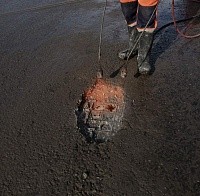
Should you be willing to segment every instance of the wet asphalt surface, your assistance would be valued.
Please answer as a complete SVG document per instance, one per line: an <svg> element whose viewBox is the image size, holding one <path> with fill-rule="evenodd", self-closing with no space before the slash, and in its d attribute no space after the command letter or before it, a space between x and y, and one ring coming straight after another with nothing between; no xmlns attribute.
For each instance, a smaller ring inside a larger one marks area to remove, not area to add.
<svg viewBox="0 0 200 196"><path fill-rule="evenodd" d="M200 109L199 101L200 93L200 76L199 72L200 64L200 39L186 40L177 34L173 26L168 27L155 35L155 39L152 51L153 72L151 76L134 77L137 71L136 58L130 60L128 66L128 77L124 80L118 75L111 79L112 73L124 63L117 58L117 53L127 47L127 31L118 1L109 1L105 22L102 51L102 63L105 77L122 86L126 94L126 105L122 128L111 141L99 145L88 144L77 129L75 111L79 99L84 90L95 82L99 34L103 5L103 1L70 1L65 5L57 7L1 16L0 21L0 82L1 86L0 99L0 195L74 195L130 196L134 195L171 196L195 196L200 195ZM41 1L27 2L23 0L17 1L0 1L0 11L3 13L35 6L39 6L62 1ZM199 3L184 0L176 2L176 13L177 19L186 18L197 13L200 7ZM159 27L171 21L170 1L160 2L159 9ZM199 18L191 21L179 24L181 30L188 34L199 33L200 24Z"/></svg>

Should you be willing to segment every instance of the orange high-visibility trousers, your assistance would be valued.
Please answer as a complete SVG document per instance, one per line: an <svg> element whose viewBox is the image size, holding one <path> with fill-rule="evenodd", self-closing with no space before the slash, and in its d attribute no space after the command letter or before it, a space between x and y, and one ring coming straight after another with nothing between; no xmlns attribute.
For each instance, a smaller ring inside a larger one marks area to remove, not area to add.
<svg viewBox="0 0 200 196"><path fill-rule="evenodd" d="M154 31L157 26L157 10L155 13L154 11L157 5L159 0L120 0L122 11L128 26L136 26L138 30L138 31L142 31L145 27L149 20L153 13L153 15L146 29L148 31Z"/></svg>

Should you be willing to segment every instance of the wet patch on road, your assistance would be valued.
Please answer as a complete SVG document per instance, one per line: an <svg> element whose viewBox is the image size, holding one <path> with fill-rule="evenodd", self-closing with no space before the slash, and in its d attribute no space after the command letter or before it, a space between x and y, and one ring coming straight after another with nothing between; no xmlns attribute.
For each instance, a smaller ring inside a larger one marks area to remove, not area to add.
<svg viewBox="0 0 200 196"><path fill-rule="evenodd" d="M124 97L124 93L121 87L115 85L110 82L99 79L95 84L95 85L85 91L81 99L78 104L78 108L76 111L77 120L77 124L78 128L85 138L87 142L91 143L96 142L94 143L99 143L104 142L109 140L120 130L124 111L125 104Z"/></svg>

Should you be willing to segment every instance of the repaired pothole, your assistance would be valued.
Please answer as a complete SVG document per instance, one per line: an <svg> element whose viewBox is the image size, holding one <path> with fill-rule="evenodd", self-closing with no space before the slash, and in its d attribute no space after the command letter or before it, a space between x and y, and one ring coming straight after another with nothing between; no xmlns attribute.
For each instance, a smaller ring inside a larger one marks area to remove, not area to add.
<svg viewBox="0 0 200 196"><path fill-rule="evenodd" d="M122 121L125 105L124 97L124 93L121 87L117 86L118 85L111 84L111 82L100 79L98 79L95 85L85 91L81 99L78 104L78 108L76 111L77 121L77 125L81 133L85 136L86 140L91 143L95 142L97 143L104 142L111 139L121 127Z"/></svg>

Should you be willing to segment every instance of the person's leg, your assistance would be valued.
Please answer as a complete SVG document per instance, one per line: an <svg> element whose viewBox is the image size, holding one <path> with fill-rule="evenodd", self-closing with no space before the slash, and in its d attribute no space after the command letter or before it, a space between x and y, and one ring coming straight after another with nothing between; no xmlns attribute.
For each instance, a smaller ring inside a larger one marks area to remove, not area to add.
<svg viewBox="0 0 200 196"><path fill-rule="evenodd" d="M141 38L138 45L138 55L137 59L139 72L142 74L146 74L150 72L151 68L149 58L151 51L153 40L154 31L157 26L157 21L156 16L157 12L155 11L158 1L159 0L138 0L139 4L138 6L137 21L137 26L136 26L139 33L142 33L150 18L151 19ZM153 15L152 19L151 17L153 13Z"/></svg>
<svg viewBox="0 0 200 196"><path fill-rule="evenodd" d="M131 55L130 53L132 49L135 44L135 41L138 35L138 32L136 28L136 18L138 2L137 0L120 0L122 12L124 16L128 27L129 39L129 48L118 53L119 58L124 59L128 59L126 58L130 55L131 57L135 55L137 53L137 49L131 52L133 53Z"/></svg>

